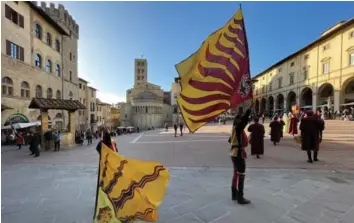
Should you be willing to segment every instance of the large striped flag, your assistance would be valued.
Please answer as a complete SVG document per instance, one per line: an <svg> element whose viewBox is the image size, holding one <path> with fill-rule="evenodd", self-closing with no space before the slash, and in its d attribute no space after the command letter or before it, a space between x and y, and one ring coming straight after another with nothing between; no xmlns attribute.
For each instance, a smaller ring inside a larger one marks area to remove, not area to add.
<svg viewBox="0 0 354 223"><path fill-rule="evenodd" d="M158 218L157 208L161 203L164 197L169 179L169 173L167 169L159 163L129 159L109 149L106 145L102 144L100 159L96 200L96 204L94 218L94 223L125 223L137 221L156 222Z"/></svg>
<svg viewBox="0 0 354 223"><path fill-rule="evenodd" d="M220 114L252 98L252 85L250 75L250 71L248 47L242 10L240 8L233 17L221 28L212 34L203 42L201 47L195 53L185 60L176 65L176 69L181 79L181 92L178 98L178 104L185 122L190 131L194 132Z"/></svg>

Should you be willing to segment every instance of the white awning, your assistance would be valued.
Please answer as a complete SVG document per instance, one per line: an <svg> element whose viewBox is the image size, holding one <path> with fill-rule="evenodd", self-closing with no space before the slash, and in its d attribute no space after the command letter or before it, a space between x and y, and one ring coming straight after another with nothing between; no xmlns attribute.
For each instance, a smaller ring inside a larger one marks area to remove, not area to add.
<svg viewBox="0 0 354 223"><path fill-rule="evenodd" d="M13 128L15 129L19 129L26 128L34 126L39 126L41 125L41 121L34 121L36 122L24 123L19 123L13 124ZM12 126L10 125L6 125L8 126L4 126L0 129L12 129Z"/></svg>

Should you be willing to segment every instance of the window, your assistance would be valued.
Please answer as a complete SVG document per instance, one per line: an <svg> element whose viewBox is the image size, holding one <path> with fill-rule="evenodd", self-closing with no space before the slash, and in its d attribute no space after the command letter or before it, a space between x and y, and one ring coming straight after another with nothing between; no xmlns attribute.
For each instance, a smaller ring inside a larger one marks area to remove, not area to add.
<svg viewBox="0 0 354 223"><path fill-rule="evenodd" d="M265 86L263 84L262 88L262 92L264 95L265 91Z"/></svg>
<svg viewBox="0 0 354 223"><path fill-rule="evenodd" d="M52 45L51 34L48 32L47 31L46 40L47 45L51 46Z"/></svg>
<svg viewBox="0 0 354 223"><path fill-rule="evenodd" d="M278 68L278 73L282 72L282 68Z"/></svg>
<svg viewBox="0 0 354 223"><path fill-rule="evenodd" d="M142 68L141 73L144 73L144 69L143 70Z"/></svg>
<svg viewBox="0 0 354 223"><path fill-rule="evenodd" d="M69 71L69 80L72 81L72 71Z"/></svg>
<svg viewBox="0 0 354 223"><path fill-rule="evenodd" d="M79 89L82 89L82 85L83 84L79 83Z"/></svg>
<svg viewBox="0 0 354 223"><path fill-rule="evenodd" d="M34 26L34 29L35 35L38 39L42 39L42 28L37 22Z"/></svg>
<svg viewBox="0 0 354 223"><path fill-rule="evenodd" d="M72 61L72 53L70 51L69 56L69 60Z"/></svg>
<svg viewBox="0 0 354 223"><path fill-rule="evenodd" d="M323 51L327 50L328 48L329 50L329 44L327 44L323 46Z"/></svg>
<svg viewBox="0 0 354 223"><path fill-rule="evenodd" d="M141 66L144 66L144 62L141 62Z"/></svg>
<svg viewBox="0 0 354 223"><path fill-rule="evenodd" d="M354 36L354 31L351 31L349 34L349 38L353 38Z"/></svg>
<svg viewBox="0 0 354 223"><path fill-rule="evenodd" d="M352 52L351 54L350 52L349 59L349 65L352 66L354 65L354 52Z"/></svg>
<svg viewBox="0 0 354 223"><path fill-rule="evenodd" d="M83 89L86 90L86 85L83 85Z"/></svg>
<svg viewBox="0 0 354 223"><path fill-rule="evenodd" d="M139 74L140 73L140 69L137 69L137 73Z"/></svg>
<svg viewBox="0 0 354 223"><path fill-rule="evenodd" d="M4 77L3 79L2 77L2 95L14 96L13 95L13 83L12 79L8 77Z"/></svg>
<svg viewBox="0 0 354 223"><path fill-rule="evenodd" d="M42 64L42 60L41 55L37 54L36 53L35 62L35 66L39 68L41 68Z"/></svg>
<svg viewBox="0 0 354 223"><path fill-rule="evenodd" d="M304 70L303 75L304 80L307 80L308 76L308 70Z"/></svg>
<svg viewBox="0 0 354 223"><path fill-rule="evenodd" d="M137 76L137 80L140 80L140 76Z"/></svg>
<svg viewBox="0 0 354 223"><path fill-rule="evenodd" d="M278 81L278 88L281 88L282 86L282 78L279 78Z"/></svg>
<svg viewBox="0 0 354 223"><path fill-rule="evenodd" d="M23 47L21 47L7 40L6 41L6 54L11 57L19 60L24 61L24 51Z"/></svg>
<svg viewBox="0 0 354 223"><path fill-rule="evenodd" d="M50 88L48 88L47 91L47 99L52 99L53 95L52 89Z"/></svg>
<svg viewBox="0 0 354 223"><path fill-rule="evenodd" d="M296 64L294 62L291 62L290 66L292 67Z"/></svg>
<svg viewBox="0 0 354 223"><path fill-rule="evenodd" d="M21 97L25 98L29 98L30 96L30 87L28 83L29 82L23 81L21 84Z"/></svg>
<svg viewBox="0 0 354 223"><path fill-rule="evenodd" d="M270 78L272 75L272 73L270 73Z"/></svg>
<svg viewBox="0 0 354 223"><path fill-rule="evenodd" d="M60 77L61 76L61 72L60 65L58 64L56 64L56 76Z"/></svg>
<svg viewBox="0 0 354 223"><path fill-rule="evenodd" d="M61 99L61 94L60 90L57 90L56 93L56 99Z"/></svg>
<svg viewBox="0 0 354 223"><path fill-rule="evenodd" d="M55 48L57 52L60 52L60 44L59 40L56 40L55 43Z"/></svg>
<svg viewBox="0 0 354 223"><path fill-rule="evenodd" d="M294 83L294 73L292 73L288 76L290 76L289 79L289 85L293 85Z"/></svg>
<svg viewBox="0 0 354 223"><path fill-rule="evenodd" d="M70 90L69 95L69 99L72 100L73 98L73 94Z"/></svg>
<svg viewBox="0 0 354 223"><path fill-rule="evenodd" d="M309 55L307 53L304 57L304 60L308 60L309 59Z"/></svg>
<svg viewBox="0 0 354 223"><path fill-rule="evenodd" d="M73 54L73 61L75 61L76 57L75 58L75 54Z"/></svg>
<svg viewBox="0 0 354 223"><path fill-rule="evenodd" d="M17 13L17 12L7 5L5 3L5 17L22 28L24 28L24 18L21 14Z"/></svg>
<svg viewBox="0 0 354 223"><path fill-rule="evenodd" d="M36 87L36 97L38 98L42 98L42 87L38 85Z"/></svg>
<svg viewBox="0 0 354 223"><path fill-rule="evenodd" d="M324 63L323 66L323 74L328 74L329 72L329 63L327 62L328 63Z"/></svg>
<svg viewBox="0 0 354 223"><path fill-rule="evenodd" d="M272 91L272 82L270 82L269 85L269 91Z"/></svg>
<svg viewBox="0 0 354 223"><path fill-rule="evenodd" d="M138 66L140 66L140 62L138 60L137 65Z"/></svg>
<svg viewBox="0 0 354 223"><path fill-rule="evenodd" d="M46 71L47 73L51 73L52 71L52 62L48 59L46 62Z"/></svg>
<svg viewBox="0 0 354 223"><path fill-rule="evenodd" d="M55 117L55 119L61 119L62 118L62 114L61 113L57 113Z"/></svg>

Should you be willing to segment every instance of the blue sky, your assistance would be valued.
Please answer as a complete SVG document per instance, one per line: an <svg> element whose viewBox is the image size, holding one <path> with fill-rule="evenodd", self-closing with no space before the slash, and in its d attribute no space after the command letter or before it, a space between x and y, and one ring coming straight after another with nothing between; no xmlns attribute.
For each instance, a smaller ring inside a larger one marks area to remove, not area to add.
<svg viewBox="0 0 354 223"><path fill-rule="evenodd" d="M139 58L142 54L148 61L148 78L149 82L160 85L164 90L170 90L172 81L177 75L174 65L187 57L197 49L206 37L226 23L239 7L239 2L61 2L80 26L79 53L79 76L90 81L92 86L99 90L98 95L101 100L111 103L125 100L125 91L133 86L134 76L134 58ZM242 2L250 53L251 75L253 76L319 37L321 32L341 20L346 20L354 16L354 2Z"/></svg>

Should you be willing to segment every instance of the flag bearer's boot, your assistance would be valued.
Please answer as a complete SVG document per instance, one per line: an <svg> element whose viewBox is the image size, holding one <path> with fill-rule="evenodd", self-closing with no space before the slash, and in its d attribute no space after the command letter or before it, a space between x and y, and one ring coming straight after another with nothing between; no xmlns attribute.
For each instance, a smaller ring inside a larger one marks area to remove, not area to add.
<svg viewBox="0 0 354 223"><path fill-rule="evenodd" d="M238 194L238 190L234 187L232 185L231 189L232 193L232 200L235 201L237 200Z"/></svg>
<svg viewBox="0 0 354 223"><path fill-rule="evenodd" d="M314 161L319 161L318 158L318 152L316 151L314 151Z"/></svg>
<svg viewBox="0 0 354 223"><path fill-rule="evenodd" d="M244 198L244 192L243 194L244 187L244 183L245 177L244 175L240 175L239 177L238 188L238 193L237 200L238 204L243 205L251 203L252 202Z"/></svg>
<svg viewBox="0 0 354 223"><path fill-rule="evenodd" d="M308 161L306 162L313 163L312 156L311 155L311 151L307 151Z"/></svg>

